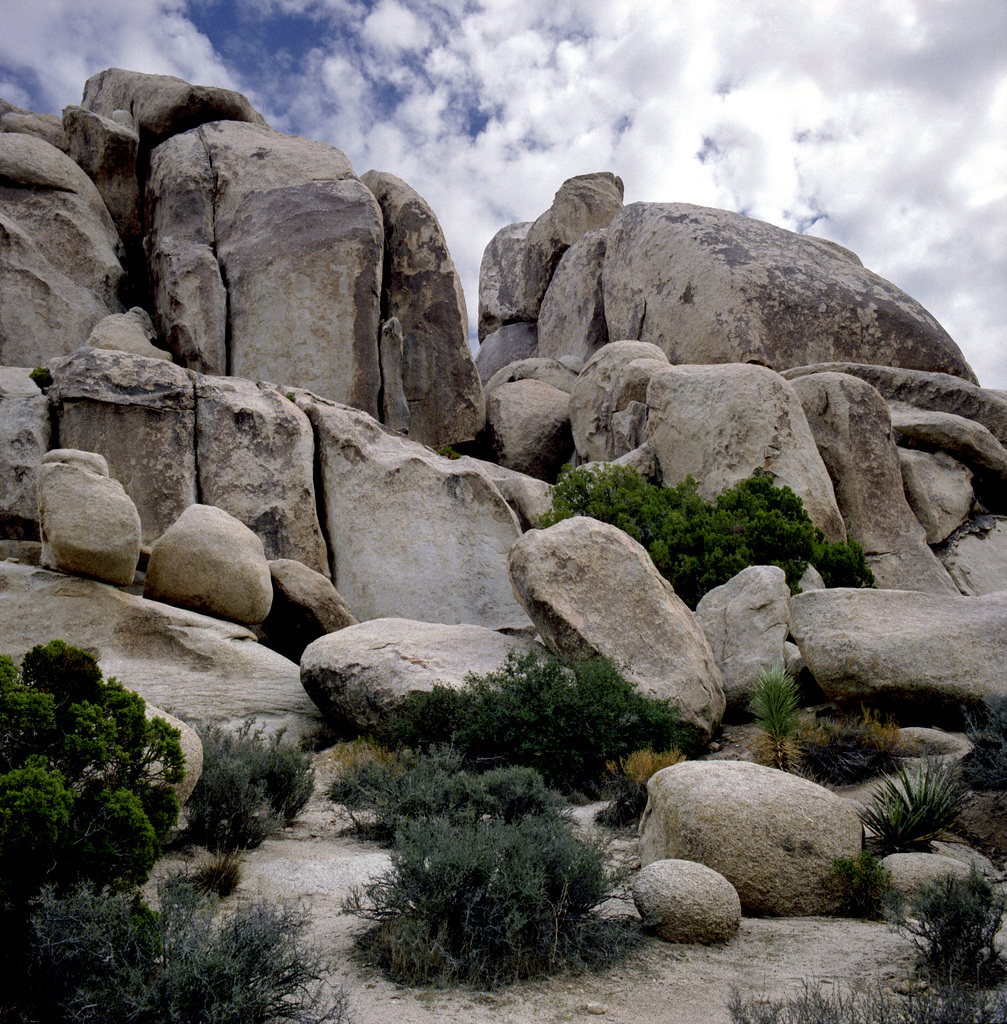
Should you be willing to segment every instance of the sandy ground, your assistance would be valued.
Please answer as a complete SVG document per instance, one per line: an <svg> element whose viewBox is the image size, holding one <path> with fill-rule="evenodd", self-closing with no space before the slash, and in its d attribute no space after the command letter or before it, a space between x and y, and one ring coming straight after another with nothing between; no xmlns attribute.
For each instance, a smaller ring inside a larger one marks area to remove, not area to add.
<svg viewBox="0 0 1007 1024"><path fill-rule="evenodd" d="M243 879L235 898L298 898L308 905L314 922L314 939L327 956L333 982L347 987L355 1024L525 1024L598 1019L629 1024L728 1024L727 1002L734 987L746 995L778 997L812 980L827 985L893 985L910 977L914 960L912 941L893 932L886 924L827 918L743 919L735 939L723 946L671 945L652 937L634 962L606 972L518 984L487 994L464 989L433 990L406 988L391 983L351 958L353 939L364 923L340 910L348 891L388 867L388 851L342 834L345 823L324 796L326 772L320 767L315 797L295 824L244 857ZM614 855L622 862L635 860L635 838L625 833L614 846ZM175 851L159 863L155 879L184 865L183 853ZM576 816L587 823L595 808L581 808ZM636 914L631 902L618 905L620 911Z"/></svg>

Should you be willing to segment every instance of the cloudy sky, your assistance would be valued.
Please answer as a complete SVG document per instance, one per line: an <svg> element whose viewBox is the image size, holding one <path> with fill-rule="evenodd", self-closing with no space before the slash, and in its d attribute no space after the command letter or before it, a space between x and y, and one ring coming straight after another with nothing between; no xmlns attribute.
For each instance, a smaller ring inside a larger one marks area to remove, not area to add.
<svg viewBox="0 0 1007 1024"><path fill-rule="evenodd" d="M985 387L1007 388L1007 3L1003 0L301 0L4 0L0 46L0 96L20 106L52 113L79 101L86 77L112 65L238 89L280 130L324 140L345 151L359 174L371 168L393 172L416 188L437 212L464 283L472 322L476 321L478 261L489 238L506 223L533 219L545 210L565 177L608 169L624 178L627 201L681 201L736 210L793 229L824 235L852 249L873 269L919 299L956 339Z"/></svg>

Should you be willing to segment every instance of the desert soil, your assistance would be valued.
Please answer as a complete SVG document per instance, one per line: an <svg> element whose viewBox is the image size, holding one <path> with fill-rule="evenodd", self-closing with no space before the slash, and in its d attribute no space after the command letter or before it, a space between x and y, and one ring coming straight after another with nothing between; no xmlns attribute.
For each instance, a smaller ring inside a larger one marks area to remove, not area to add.
<svg viewBox="0 0 1007 1024"><path fill-rule="evenodd" d="M419 989L395 985L352 957L353 940L365 923L341 911L347 892L389 867L388 850L343 834L347 823L324 795L329 771L321 754L316 764L316 793L294 825L244 856L242 883L233 899L303 899L313 918L314 940L326 955L333 983L347 987L355 1024L530 1024L598 1019L623 1024L729 1024L727 1003L734 988L746 996L778 998L814 981L824 985L893 986L911 977L914 960L913 943L884 924L831 918L744 918L733 941L721 946L673 945L652 937L633 961L603 972L516 984L491 993L460 989ZM635 835L623 832L613 844L613 858L631 866L637 857ZM148 889L151 897L157 878L186 866L185 853L174 850L160 862ZM631 900L611 901L607 909L636 916ZM597 805L576 809L575 816L588 829ZM734 740L734 750L726 749L721 756L743 755L744 740Z"/></svg>

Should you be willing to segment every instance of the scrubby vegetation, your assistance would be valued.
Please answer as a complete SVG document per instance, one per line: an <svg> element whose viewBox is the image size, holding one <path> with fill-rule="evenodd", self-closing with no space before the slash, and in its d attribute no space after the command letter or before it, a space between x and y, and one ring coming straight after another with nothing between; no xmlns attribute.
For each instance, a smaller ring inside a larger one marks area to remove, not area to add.
<svg viewBox="0 0 1007 1024"><path fill-rule="evenodd" d="M969 716L969 737L973 744L973 750L961 761L962 778L970 788L978 790L1007 790L1007 697L998 697L989 702L983 711Z"/></svg>
<svg viewBox="0 0 1007 1024"><path fill-rule="evenodd" d="M829 544L811 521L800 498L788 487L776 487L767 474L754 475L723 492L712 504L703 500L692 477L672 488L651 484L629 467L608 465L600 469L564 468L554 488L552 509L539 522L544 528L572 516L585 515L619 527L645 547L660 572L669 580L678 596L693 610L703 595L750 565L776 565L783 569L793 592L809 563L816 566L828 586L874 586L874 579L865 562L862 548L856 542Z"/></svg>
<svg viewBox="0 0 1007 1024"><path fill-rule="evenodd" d="M800 758L800 747L796 737L799 724L799 698L796 682L781 663L760 670L754 684L750 705L750 710L760 731L755 747L756 758L762 764L789 772L796 771Z"/></svg>
<svg viewBox="0 0 1007 1024"><path fill-rule="evenodd" d="M226 732L218 727L197 725L196 730L203 744L203 771L186 805L187 837L214 850L232 850L253 848L296 817L313 793L314 779L310 756L282 742L281 733L265 739L261 729L254 731L250 721L238 733Z"/></svg>
<svg viewBox="0 0 1007 1024"><path fill-rule="evenodd" d="M676 746L657 754L651 749L637 750L617 762L609 761L606 766L607 773L602 793L610 802L596 814L596 822L615 828L625 827L639 820L646 806L648 781L656 772L685 760L685 756Z"/></svg>
<svg viewBox="0 0 1007 1024"><path fill-rule="evenodd" d="M829 784L842 785L854 784L879 775L894 772L906 757L913 753L911 747L903 742L898 724L891 717L882 721L877 714L865 708L860 719L843 718L837 719L820 718L799 727L797 737L800 746L802 771L816 781Z"/></svg>
<svg viewBox="0 0 1007 1024"><path fill-rule="evenodd" d="M837 899L839 912L846 916L872 920L881 920L889 906L892 898L891 873L867 850L863 850L854 858L839 858L834 861L833 866L826 879L826 885Z"/></svg>

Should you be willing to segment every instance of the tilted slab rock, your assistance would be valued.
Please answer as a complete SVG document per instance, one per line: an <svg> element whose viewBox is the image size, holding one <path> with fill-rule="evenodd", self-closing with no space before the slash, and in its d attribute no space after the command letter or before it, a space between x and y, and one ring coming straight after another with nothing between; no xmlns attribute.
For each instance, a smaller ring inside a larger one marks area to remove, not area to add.
<svg viewBox="0 0 1007 1024"><path fill-rule="evenodd" d="M537 527L539 518L551 509L552 501L552 486L544 481L494 463L483 461L466 456L456 461L461 466L472 466L490 478L518 518L522 531Z"/></svg>
<svg viewBox="0 0 1007 1024"><path fill-rule="evenodd" d="M861 544L879 588L954 594L958 590L928 546L925 533L905 497L900 460L893 436L888 406L878 391L861 379L847 374L821 373L795 379L789 384L798 394L818 450L832 479L836 500L850 538Z"/></svg>
<svg viewBox="0 0 1007 1024"><path fill-rule="evenodd" d="M537 356L537 329L535 323L513 323L502 326L485 337L476 355L475 362L481 381L485 384L500 370L517 361L523 361Z"/></svg>
<svg viewBox="0 0 1007 1024"><path fill-rule="evenodd" d="M602 273L607 237L605 229L598 228L587 232L570 246L557 266L541 304L538 320L539 354L546 357L575 356L586 361L609 340L604 308Z"/></svg>
<svg viewBox="0 0 1007 1024"><path fill-rule="evenodd" d="M820 372L839 372L859 377L872 385L890 402L898 402L937 412L952 413L985 425L1002 445L1007 445L1007 392L985 389L959 376L944 373L860 363L832 362L792 368L782 372L789 379Z"/></svg>
<svg viewBox="0 0 1007 1024"><path fill-rule="evenodd" d="M693 943L713 943L729 941L737 931L741 916L741 906L737 891L722 875L701 864L686 860L667 859L654 861L641 869L633 879L632 892L634 903L646 926L654 927L659 937L670 942Z"/></svg>
<svg viewBox="0 0 1007 1024"><path fill-rule="evenodd" d="M648 804L640 824L640 857L643 866L668 858L696 861L718 872L736 888L743 910L759 915L794 916L826 914L835 910L835 898L825 888L825 878L836 858L853 858L860 852L863 832L859 817L848 802L821 786L785 772L743 761L686 761L657 772L648 782Z"/></svg>
<svg viewBox="0 0 1007 1024"><path fill-rule="evenodd" d="M710 645L722 676L727 708L735 714L747 712L756 678L762 669L784 662L784 646L789 630L789 612L790 590L783 570L775 566L749 566L726 583L709 591L698 603L695 615Z"/></svg>
<svg viewBox="0 0 1007 1024"><path fill-rule="evenodd" d="M979 516L952 536L947 543L938 548L938 554L961 593L970 596L980 596L1007 590L1007 516Z"/></svg>
<svg viewBox="0 0 1007 1024"><path fill-rule="evenodd" d="M248 625L261 623L269 613L272 598L271 579L261 540L241 522L221 509L201 504L192 504L152 545L144 582L144 597Z"/></svg>
<svg viewBox="0 0 1007 1024"><path fill-rule="evenodd" d="M487 420L485 438L500 465L543 480L553 481L562 465L570 461L573 453L569 414L570 395L540 380L527 378L499 385L487 397Z"/></svg>
<svg viewBox="0 0 1007 1024"><path fill-rule="evenodd" d="M135 506L120 483L110 477L105 458L92 453L57 448L44 454L38 469L38 507L39 531L42 544L41 565L66 572L87 575L118 585L132 584L140 552L140 519Z"/></svg>
<svg viewBox="0 0 1007 1024"><path fill-rule="evenodd" d="M523 291L520 287L520 266L526 237L533 222L522 222L505 226L496 233L485 248L480 264L479 283L478 337L481 344L487 337L505 325L535 319L525 308Z"/></svg>
<svg viewBox="0 0 1007 1024"><path fill-rule="evenodd" d="M100 582L7 562L0 564L0 651L19 658L34 646L58 637L95 655L106 677L112 676L156 706L186 717L237 729L251 715L271 733L286 727L286 740L294 742L321 726L322 718L301 685L298 666L256 642L253 633L241 626L138 597Z"/></svg>
<svg viewBox="0 0 1007 1024"><path fill-rule="evenodd" d="M622 209L624 192L622 180L610 172L596 172L572 177L564 181L555 195L551 207L533 222L524 241L520 270L525 309L532 319L537 319L542 301L563 254L588 231L607 227L612 218Z"/></svg>
<svg viewBox="0 0 1007 1024"><path fill-rule="evenodd" d="M460 689L469 674L483 675L501 669L510 653L521 655L534 651L544 652L541 646L523 637L505 635L481 626L461 624L451 625L395 618L379 618L324 636L309 645L301 657L301 678L305 689L330 722L355 734L379 722L389 709L412 692L429 692L436 684Z"/></svg>
<svg viewBox="0 0 1007 1024"><path fill-rule="evenodd" d="M385 242L385 274L382 283L382 315L399 319L403 333L402 384L410 411L409 437L433 447L475 438L485 422L485 407L480 380L468 344L468 320L463 290L439 222L429 204L405 182L391 174L371 170L360 179L375 196L383 214Z"/></svg>
<svg viewBox="0 0 1007 1024"><path fill-rule="evenodd" d="M105 350L84 348L63 359L50 361L54 382L48 393L56 408L59 445L99 453L106 458L111 476L120 481L140 513L143 545L160 535L197 497L195 454L195 405L193 379L187 371L167 361Z"/></svg>
<svg viewBox="0 0 1007 1024"><path fill-rule="evenodd" d="M178 134L210 121L229 120L265 125L264 119L252 107L246 97L232 90L191 84L173 76L148 74L116 68L109 68L89 78L85 84L81 107L110 119L118 111L126 111L131 115L135 128L149 138L148 145L153 145L170 135Z"/></svg>
<svg viewBox="0 0 1007 1024"><path fill-rule="evenodd" d="M543 382L568 394L572 393L578 375L557 360L539 357L533 357L510 363L496 372L487 382L484 389L487 395L500 385L520 380L531 379Z"/></svg>
<svg viewBox="0 0 1007 1024"><path fill-rule="evenodd" d="M806 419L800 401L792 386L767 367L741 363L705 366L670 366L652 375L647 391L648 417L645 438L657 453L665 483L673 486L692 474L698 484L698 494L707 501L758 471L770 474L777 486L788 485L801 499L810 518L831 542L846 541L846 529L836 503L833 486Z"/></svg>
<svg viewBox="0 0 1007 1024"><path fill-rule="evenodd" d="M516 516L488 475L478 468L475 460L451 460L386 429L364 413L298 391L297 402L307 414L315 430L325 526L332 553L334 584L360 620L387 617L482 625L492 628L528 625L511 591L506 567L507 553L522 531Z"/></svg>
<svg viewBox="0 0 1007 1024"><path fill-rule="evenodd" d="M648 343L624 340L611 342L601 348L588 362L579 376L571 396L570 413L573 438L580 461L610 461L622 453L617 451L612 429L614 394L622 374L627 366L637 360L668 362L662 350Z"/></svg>
<svg viewBox="0 0 1007 1024"><path fill-rule="evenodd" d="M196 449L201 503L223 509L253 531L262 541L267 559L294 559L327 576L330 572L328 553L318 518L314 479L314 436L308 417L274 385L229 377L196 376L195 386L197 414Z"/></svg>
<svg viewBox="0 0 1007 1024"><path fill-rule="evenodd" d="M0 537L11 539L35 539L38 535L37 469L41 457L50 448L51 430L48 400L30 377L31 370L27 368L0 367Z"/></svg>
<svg viewBox="0 0 1007 1024"><path fill-rule="evenodd" d="M586 517L573 517L544 530L530 530L513 546L508 562L514 593L538 629L546 646L565 661L601 656L609 659L643 692L676 706L684 723L694 726L707 741L722 720L725 704L720 673L710 646L694 616L656 569L643 547L617 528Z"/></svg>
<svg viewBox="0 0 1007 1024"><path fill-rule="evenodd" d="M960 462L943 452L932 453L902 448L898 450L905 494L913 513L925 530L927 543L932 545L941 543L967 519L974 502L971 471Z"/></svg>
<svg viewBox="0 0 1007 1024"><path fill-rule="evenodd" d="M1007 510L1007 449L980 423L952 414L923 410L897 402L890 402L890 409L893 429L897 443L903 446L935 448L953 455L973 470L976 492L994 511Z"/></svg>
<svg viewBox="0 0 1007 1024"><path fill-rule="evenodd" d="M218 120L172 138L153 150L146 194L149 259L158 332L179 359L201 372L278 380L363 409L376 416L380 382L378 346L383 235L381 211L371 192L356 178L344 153L323 143L284 135L259 125Z"/></svg>
<svg viewBox="0 0 1007 1024"><path fill-rule="evenodd" d="M953 340L918 302L862 265L852 253L824 240L797 234L735 213L684 204L635 203L616 215L609 228L603 275L605 311L610 338L636 338L659 345L674 364L756 362L777 370L832 360L875 363L951 373L975 383L973 373Z"/></svg>
<svg viewBox="0 0 1007 1024"><path fill-rule="evenodd" d="M862 703L907 719L932 721L934 714L957 713L962 704L974 705L1007 693L1007 591L980 597L947 596L897 591L837 588L796 595L791 599L791 635L822 690L838 705L858 711Z"/></svg>
<svg viewBox="0 0 1007 1024"><path fill-rule="evenodd" d="M88 347L107 349L150 358L171 360L171 353L154 345L156 337L149 315L141 307L135 307L123 314L110 314L97 323L88 336L86 343Z"/></svg>
<svg viewBox="0 0 1007 1024"><path fill-rule="evenodd" d="M60 116L54 114L34 112L11 104L7 101L0 99L0 132L22 133L35 136L65 153L70 149Z"/></svg>
<svg viewBox="0 0 1007 1024"><path fill-rule="evenodd" d="M123 283L122 246L107 210L94 184L70 157L43 140L28 134L5 132L0 135L0 365L33 367L44 364L51 356L66 354L83 345L92 327L106 315L124 310L119 294Z"/></svg>

